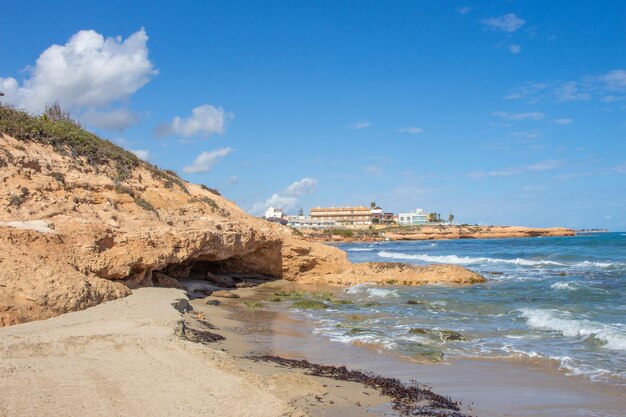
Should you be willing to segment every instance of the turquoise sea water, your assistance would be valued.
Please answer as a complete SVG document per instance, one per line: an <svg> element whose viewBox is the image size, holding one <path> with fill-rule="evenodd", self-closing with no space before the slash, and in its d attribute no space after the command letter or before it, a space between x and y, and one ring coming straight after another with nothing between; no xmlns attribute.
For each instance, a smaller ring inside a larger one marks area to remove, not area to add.
<svg viewBox="0 0 626 417"><path fill-rule="evenodd" d="M340 246L354 262L375 261L395 261L419 264L446 263L463 265L487 277L488 283L463 287L430 286L412 287L393 285L380 287L363 284L346 289L342 297L354 301L354 305L340 305L324 311L302 312L315 322L317 333L340 343L371 343L382 349L405 355L423 354L430 351L441 352L449 359L468 357L511 358L532 358L549 361L567 374L582 375L594 381L626 386L626 233L602 233L584 236L544 238L394 242L346 244ZM460 341L445 340L436 330L458 331L466 340ZM408 333L411 328L426 329L421 333ZM363 316L351 323L351 313ZM363 308L368 301L380 304Z"/></svg>

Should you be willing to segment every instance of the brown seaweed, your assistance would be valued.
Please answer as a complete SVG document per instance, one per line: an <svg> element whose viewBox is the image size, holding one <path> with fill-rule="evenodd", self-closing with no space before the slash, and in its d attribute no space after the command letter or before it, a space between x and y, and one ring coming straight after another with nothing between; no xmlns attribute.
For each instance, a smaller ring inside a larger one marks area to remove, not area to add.
<svg viewBox="0 0 626 417"><path fill-rule="evenodd" d="M460 403L452 400L451 398L434 393L428 387L418 384L415 380L407 384L396 378L390 378L354 370L349 370L344 366L332 366L316 364L305 360L288 359L276 356L265 355L248 357L254 361L271 362L286 367L306 370L309 375L329 378L342 381L356 382L377 390L383 395L392 398L393 409L405 416L459 417L469 417L461 412Z"/></svg>

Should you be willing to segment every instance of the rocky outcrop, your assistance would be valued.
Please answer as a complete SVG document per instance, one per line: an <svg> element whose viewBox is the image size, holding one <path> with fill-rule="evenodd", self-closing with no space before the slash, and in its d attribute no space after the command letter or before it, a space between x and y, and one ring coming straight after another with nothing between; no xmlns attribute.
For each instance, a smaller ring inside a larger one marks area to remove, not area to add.
<svg viewBox="0 0 626 417"><path fill-rule="evenodd" d="M176 280L194 275L206 279L209 274L254 273L276 278L344 284L365 281L382 283L393 280L411 284L430 282L474 283L482 278L465 268L445 266L419 267L385 267L375 264L352 265L342 250L300 239L290 229L249 216L214 190L185 182L171 172L159 170L117 147L82 131L70 131L73 136L65 142L57 135L66 131L54 125L51 133L35 119L36 129L25 131L13 127L2 117L14 117L0 106L0 326L49 317L127 295L133 287L157 285L177 287Z"/></svg>
<svg viewBox="0 0 626 417"><path fill-rule="evenodd" d="M516 238L542 237L555 236L575 236L576 232L572 229L560 227L541 228L516 226L480 226L458 225L426 225L411 227L396 227L383 229L356 231L350 233L334 234L330 231L323 232L310 230L303 231L304 236L310 241L327 242L369 242L389 240L431 240L456 239Z"/></svg>
<svg viewBox="0 0 626 417"><path fill-rule="evenodd" d="M445 239L474 239L497 238L518 238L537 237L560 236L575 236L575 231L571 229L561 227L539 228L516 226L445 226L422 226L414 228L408 228L404 230L397 228L393 231L386 232L384 236L390 240L422 240Z"/></svg>

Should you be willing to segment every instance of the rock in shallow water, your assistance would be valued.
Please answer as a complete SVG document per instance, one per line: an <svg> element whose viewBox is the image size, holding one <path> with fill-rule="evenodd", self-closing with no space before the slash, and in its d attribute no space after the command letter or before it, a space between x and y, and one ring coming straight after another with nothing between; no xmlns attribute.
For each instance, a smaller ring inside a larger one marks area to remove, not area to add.
<svg viewBox="0 0 626 417"><path fill-rule="evenodd" d="M420 328L413 328L409 330L409 333L430 336L438 337L441 341L445 342L454 341L464 341L466 340L464 336L457 332L449 330L439 330Z"/></svg>

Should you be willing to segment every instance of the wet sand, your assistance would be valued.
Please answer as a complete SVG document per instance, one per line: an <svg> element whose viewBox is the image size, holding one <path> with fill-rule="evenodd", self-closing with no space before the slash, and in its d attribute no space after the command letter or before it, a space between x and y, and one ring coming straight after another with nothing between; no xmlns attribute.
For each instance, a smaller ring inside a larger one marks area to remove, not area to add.
<svg viewBox="0 0 626 417"><path fill-rule="evenodd" d="M591 416L614 417L623 416L626 405L626 394L618 387L590 382L583 377L567 376L557 369L546 367L546 363L532 360L457 360L441 364L431 364L417 363L383 351L379 351L374 347L358 346L330 341L313 333L312 323L296 318L283 303L265 303L266 309L251 309L244 306L243 300L264 300L276 290L277 286L293 288L293 284L279 283L240 292L244 298L239 300L228 300L223 304L222 317L216 323L238 334L242 339L236 342L238 349L243 349L255 354L268 354L297 359L305 358L312 362L330 365L345 365L349 367L407 381L414 380L432 387L434 392L449 396L465 404L464 411L473 415L519 417ZM202 310L203 299L191 302L198 311Z"/></svg>

